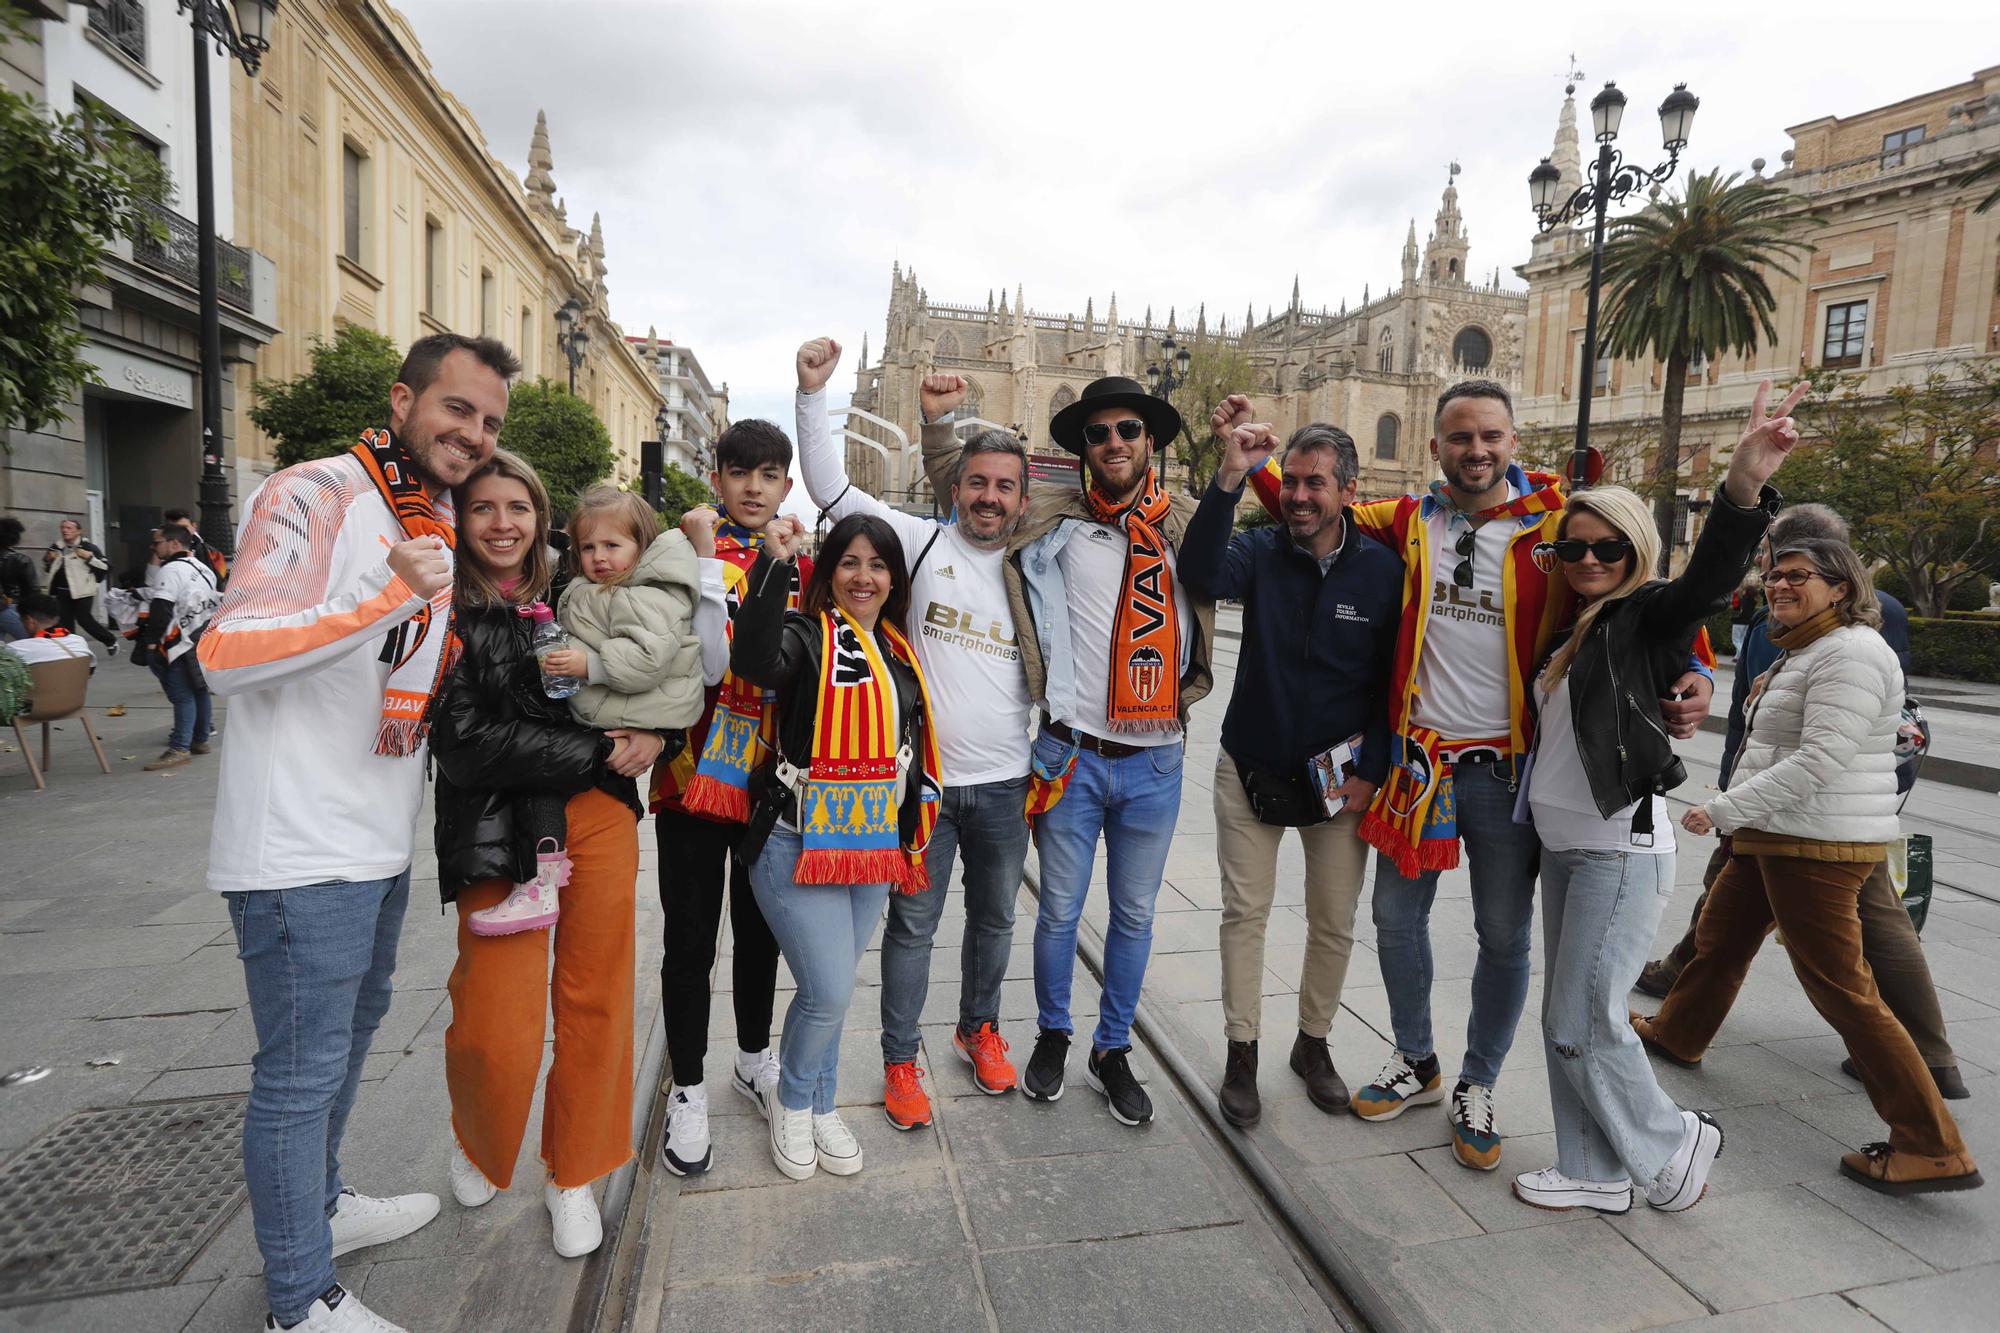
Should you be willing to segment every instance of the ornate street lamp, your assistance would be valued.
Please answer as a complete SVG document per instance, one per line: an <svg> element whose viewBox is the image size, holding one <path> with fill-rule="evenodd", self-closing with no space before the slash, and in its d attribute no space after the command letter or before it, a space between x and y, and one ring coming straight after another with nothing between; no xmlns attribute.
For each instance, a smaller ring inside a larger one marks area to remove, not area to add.
<svg viewBox="0 0 2000 1333"><path fill-rule="evenodd" d="M1159 361L1147 364L1146 375L1149 392L1154 396L1165 399L1185 383L1191 362L1191 351L1170 336L1162 340Z"/></svg>
<svg viewBox="0 0 2000 1333"><path fill-rule="evenodd" d="M576 373L584 359L589 337L587 330L582 327L581 318L583 308L579 300L571 297L555 314L558 327L557 344L567 358L569 370L568 387L573 396L576 390Z"/></svg>
<svg viewBox="0 0 2000 1333"><path fill-rule="evenodd" d="M198 267L202 396L202 471L198 493L204 539L228 556L235 554L229 480L223 468L222 368L219 299L219 269L215 212L209 46L240 61L247 75L255 77L270 45L270 28L279 0L235 0L227 6L220 0L179 0L179 11L192 15L194 115L196 128Z"/></svg>
<svg viewBox="0 0 2000 1333"><path fill-rule="evenodd" d="M1666 162L1650 169L1627 164L1614 146L1628 99L1611 81L1590 102L1593 131L1599 147L1591 178L1559 203L1561 173L1546 156L1529 174L1531 201L1542 234L1589 214L1594 218L1577 424L1570 474L1573 487L1586 485L1590 415L1598 353L1598 327L1602 258L1608 206L1645 187L1657 185L1669 179L1677 167L1679 153L1686 144L1699 99L1679 83L1658 108Z"/></svg>

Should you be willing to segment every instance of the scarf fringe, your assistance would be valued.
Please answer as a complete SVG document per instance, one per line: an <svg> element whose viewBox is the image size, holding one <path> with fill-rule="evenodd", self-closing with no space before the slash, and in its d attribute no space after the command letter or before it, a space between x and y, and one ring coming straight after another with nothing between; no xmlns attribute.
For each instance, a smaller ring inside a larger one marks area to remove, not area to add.
<svg viewBox="0 0 2000 1333"><path fill-rule="evenodd" d="M697 774L683 791L681 801L683 808L689 813L731 823L747 823L751 813L751 803L747 789L721 781L707 774Z"/></svg>
<svg viewBox="0 0 2000 1333"><path fill-rule="evenodd" d="M1427 871L1456 869L1461 859L1458 839L1420 838L1414 849L1393 825L1371 809L1359 823L1358 835L1394 862L1399 872L1407 878L1414 879Z"/></svg>
<svg viewBox="0 0 2000 1333"><path fill-rule="evenodd" d="M405 717L383 718L374 742L374 753L390 757L406 757L413 754L424 741L428 729L422 720Z"/></svg>
<svg viewBox="0 0 2000 1333"><path fill-rule="evenodd" d="M831 885L888 883L900 887L905 881L907 858L899 847L858 849L806 848L799 856L793 877L796 883Z"/></svg>
<svg viewBox="0 0 2000 1333"><path fill-rule="evenodd" d="M1140 734L1159 733L1180 734L1184 729L1175 714L1161 718L1132 720L1118 719L1108 719L1107 726L1110 731L1125 734Z"/></svg>

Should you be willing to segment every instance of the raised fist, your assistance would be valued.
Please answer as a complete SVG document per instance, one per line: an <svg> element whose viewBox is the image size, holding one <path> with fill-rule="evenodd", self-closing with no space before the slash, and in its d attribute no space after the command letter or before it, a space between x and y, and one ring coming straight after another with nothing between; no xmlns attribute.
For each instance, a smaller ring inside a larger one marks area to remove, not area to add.
<svg viewBox="0 0 2000 1333"><path fill-rule="evenodd" d="M715 533L720 517L718 512L713 506L703 505L686 511L681 518L679 527L699 558L712 558L715 553Z"/></svg>
<svg viewBox="0 0 2000 1333"><path fill-rule="evenodd" d="M435 536L427 535L406 540L391 547L387 560L388 567L417 595L427 601L450 585L452 578L451 559L442 540Z"/></svg>
<svg viewBox="0 0 2000 1333"><path fill-rule="evenodd" d="M829 336L810 340L801 345L796 356L796 369L799 388L803 392L811 393L823 389L833 373L841 354L840 344Z"/></svg>
<svg viewBox="0 0 2000 1333"><path fill-rule="evenodd" d="M1250 424L1252 411L1248 397L1242 394L1232 394L1225 398L1212 413L1210 420L1212 434L1227 440L1236 427Z"/></svg>
<svg viewBox="0 0 2000 1333"><path fill-rule="evenodd" d="M920 388L922 410L925 420L934 420L955 409L966 396L967 384L963 377L955 374L935 373L924 376Z"/></svg>
<svg viewBox="0 0 2000 1333"><path fill-rule="evenodd" d="M1227 436L1215 478L1218 485L1225 490L1233 490L1250 473L1262 467L1278 444L1277 434L1270 424L1260 423L1235 425Z"/></svg>
<svg viewBox="0 0 2000 1333"><path fill-rule="evenodd" d="M764 548L772 559L782 562L791 562L796 558L802 545L804 526L796 519L787 515L780 515L771 519L764 529Z"/></svg>

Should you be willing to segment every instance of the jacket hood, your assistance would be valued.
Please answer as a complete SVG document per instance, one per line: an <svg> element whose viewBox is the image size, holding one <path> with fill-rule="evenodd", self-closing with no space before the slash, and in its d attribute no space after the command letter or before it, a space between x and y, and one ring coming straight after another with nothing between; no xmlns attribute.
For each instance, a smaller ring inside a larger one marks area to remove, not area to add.
<svg viewBox="0 0 2000 1333"><path fill-rule="evenodd" d="M691 543L677 528L659 534L642 554L629 582L668 586L698 586L699 575L697 561Z"/></svg>

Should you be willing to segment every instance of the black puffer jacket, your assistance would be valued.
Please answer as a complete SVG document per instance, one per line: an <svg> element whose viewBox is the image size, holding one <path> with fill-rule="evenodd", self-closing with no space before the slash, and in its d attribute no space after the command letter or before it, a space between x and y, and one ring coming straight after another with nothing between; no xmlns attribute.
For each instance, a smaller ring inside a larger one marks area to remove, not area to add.
<svg viewBox="0 0 2000 1333"><path fill-rule="evenodd" d="M744 679L777 692L779 751L800 769L809 767L813 753L821 669L821 633L817 619L785 611L790 589L788 570L765 554L760 556L749 572L746 591L733 622L731 670ZM752 775L750 785L755 807L740 854L752 860L779 814L796 826L796 797L774 779L775 762ZM892 655L886 640L878 633L878 646L894 678L898 703L897 736L919 756L923 751L917 729L929 722L923 715L921 685L915 673ZM914 837L921 804L906 799L899 808L899 825L906 844Z"/></svg>
<svg viewBox="0 0 2000 1333"><path fill-rule="evenodd" d="M541 688L541 674L531 651L530 627L511 607L460 608L455 627L464 645L463 654L433 707L430 746L438 769L435 832L441 897L448 903L467 885L494 878L523 881L533 874L532 852L515 833L515 798L540 792L568 798L595 786L642 814L635 781L612 773L605 764L615 745L606 735L576 723L566 701L550 699Z"/></svg>
<svg viewBox="0 0 2000 1333"><path fill-rule="evenodd" d="M1766 485L1756 508L1738 508L1719 489L1701 534L1682 574L1673 580L1655 580L1603 608L1568 668L1572 724L1595 803L1603 817L1684 783L1687 773L1665 730L1658 701L1688 669L1691 643L1703 620L1726 607L1776 509L1779 493ZM1567 634L1550 645L1551 655Z"/></svg>

